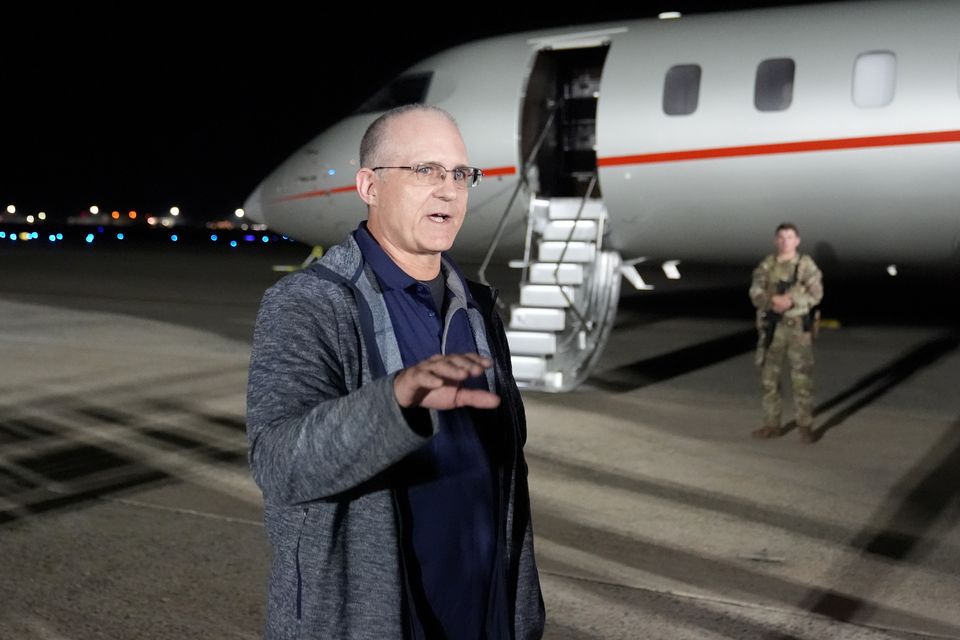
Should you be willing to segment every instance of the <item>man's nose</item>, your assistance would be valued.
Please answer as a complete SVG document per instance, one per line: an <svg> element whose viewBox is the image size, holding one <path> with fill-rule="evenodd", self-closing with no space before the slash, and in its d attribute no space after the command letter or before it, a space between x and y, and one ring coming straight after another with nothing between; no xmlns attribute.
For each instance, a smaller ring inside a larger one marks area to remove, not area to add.
<svg viewBox="0 0 960 640"><path fill-rule="evenodd" d="M444 174L441 182L436 187L434 193L439 197L451 200L455 199L460 191L456 185L455 185L453 172L447 170Z"/></svg>

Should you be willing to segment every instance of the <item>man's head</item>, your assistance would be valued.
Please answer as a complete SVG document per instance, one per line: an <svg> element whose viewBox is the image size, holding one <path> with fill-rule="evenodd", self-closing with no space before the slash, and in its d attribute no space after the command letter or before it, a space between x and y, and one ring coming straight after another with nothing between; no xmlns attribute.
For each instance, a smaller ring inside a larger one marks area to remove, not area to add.
<svg viewBox="0 0 960 640"><path fill-rule="evenodd" d="M439 253L450 249L465 217L467 204L467 190L463 184L455 184L453 170L466 167L468 160L465 146L457 126L449 114L440 109L423 105L410 105L385 113L369 127L361 143L360 154L361 165L356 178L356 188L361 198L368 206L368 229L391 258L406 271L415 277L408 267L413 264L439 264ZM427 163L437 166L422 170L419 174L410 168ZM435 167L443 168L446 174L440 182Z"/></svg>
<svg viewBox="0 0 960 640"><path fill-rule="evenodd" d="M774 242L778 253L778 257L786 259L791 259L796 255L797 249L800 243L800 236L797 228L793 223L786 222L780 224L776 229Z"/></svg>

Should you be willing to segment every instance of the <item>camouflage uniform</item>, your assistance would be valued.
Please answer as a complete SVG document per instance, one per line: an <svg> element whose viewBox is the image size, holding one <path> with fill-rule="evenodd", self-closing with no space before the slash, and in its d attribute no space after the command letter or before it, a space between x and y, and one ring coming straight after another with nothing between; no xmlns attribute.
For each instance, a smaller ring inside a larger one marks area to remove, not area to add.
<svg viewBox="0 0 960 640"><path fill-rule="evenodd" d="M780 428L782 409L780 390L781 371L785 359L789 360L797 426L807 434L813 420L813 355L811 334L803 328L803 318L823 297L822 274L812 259L806 255L799 254L792 260L778 263L776 255L768 255L754 270L749 294L752 302L757 309L757 323L759 335L756 362L761 368L762 403L765 427ZM764 349L765 338L763 318L764 312L770 309L772 296L777 294L777 282L793 280L796 272L796 281L785 291L792 296L793 305L775 326L770 348Z"/></svg>

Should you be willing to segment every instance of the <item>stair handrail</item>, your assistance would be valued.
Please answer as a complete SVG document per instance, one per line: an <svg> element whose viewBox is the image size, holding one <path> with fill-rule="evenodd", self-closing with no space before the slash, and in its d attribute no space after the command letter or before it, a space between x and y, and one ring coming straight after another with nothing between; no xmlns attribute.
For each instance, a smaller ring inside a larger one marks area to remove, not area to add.
<svg viewBox="0 0 960 640"><path fill-rule="evenodd" d="M554 103L551 107L545 123L530 153L524 162L518 182L501 217L483 261L478 270L478 279L483 285L491 286L486 277L486 270L499 243L514 202L521 188L527 181L527 174L543 143L563 100ZM529 263L530 236L528 232L524 255L524 264Z"/></svg>

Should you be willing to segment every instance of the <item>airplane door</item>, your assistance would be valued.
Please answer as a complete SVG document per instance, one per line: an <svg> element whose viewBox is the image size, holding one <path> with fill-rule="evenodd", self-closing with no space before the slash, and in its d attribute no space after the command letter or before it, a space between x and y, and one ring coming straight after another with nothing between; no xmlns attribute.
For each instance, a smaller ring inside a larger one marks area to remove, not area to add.
<svg viewBox="0 0 960 640"><path fill-rule="evenodd" d="M532 191L539 197L584 197L592 178L597 175L596 134L596 119L602 69L608 50L608 45L604 45L576 48L546 48L538 52L529 76L521 110L520 139L521 158L531 160L528 176ZM590 194L590 198L601 198L598 184Z"/></svg>
<svg viewBox="0 0 960 640"><path fill-rule="evenodd" d="M606 42L593 41L592 46L550 43L535 54L521 108L519 142L530 200L520 288L520 304L512 307L509 335L514 376L521 385L553 392L571 389L587 378L595 367L613 324L619 295L621 254L604 246L608 217L601 198L596 153L597 114L601 77L608 50Z"/></svg>

